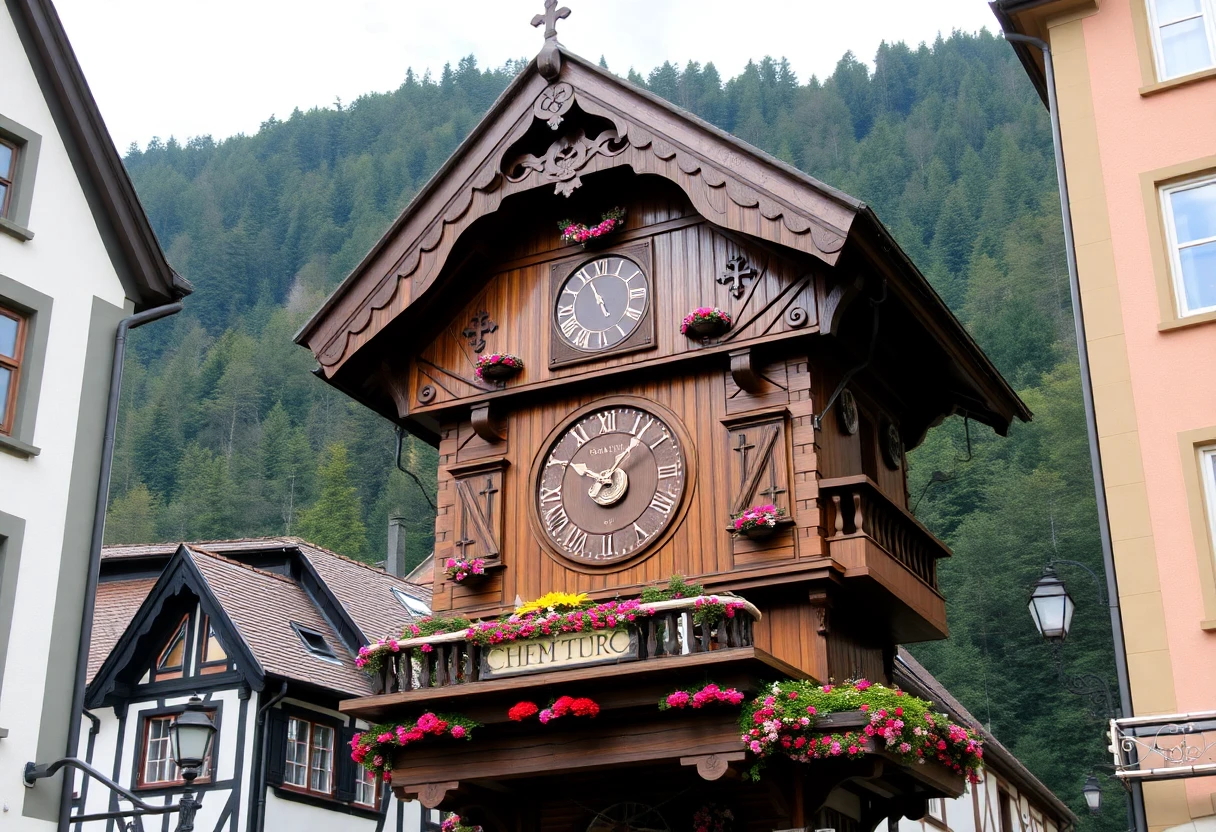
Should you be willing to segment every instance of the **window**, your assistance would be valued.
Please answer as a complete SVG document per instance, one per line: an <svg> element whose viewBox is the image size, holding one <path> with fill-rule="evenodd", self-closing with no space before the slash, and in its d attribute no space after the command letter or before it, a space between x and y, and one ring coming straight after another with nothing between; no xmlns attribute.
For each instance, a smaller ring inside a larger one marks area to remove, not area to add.
<svg viewBox="0 0 1216 832"><path fill-rule="evenodd" d="M375 808L377 804L378 781L374 774L361 766L358 766L356 773L355 798L354 802L360 805Z"/></svg>
<svg viewBox="0 0 1216 832"><path fill-rule="evenodd" d="M11 434L14 426L17 409L18 387L27 326L27 317L4 306L0 306L0 434Z"/></svg>
<svg viewBox="0 0 1216 832"><path fill-rule="evenodd" d="M935 825L943 827L947 827L946 814L946 806L944 798L932 798L927 801L927 810L926 817L927 821Z"/></svg>
<svg viewBox="0 0 1216 832"><path fill-rule="evenodd" d="M398 588L393 588L392 592L398 601L406 610L412 614L420 616L427 616L432 614L431 608L423 601L413 597Z"/></svg>
<svg viewBox="0 0 1216 832"><path fill-rule="evenodd" d="M1017 832L1014 827L1013 820L1013 813L1011 797L1004 789L998 789L1000 821L1000 832Z"/></svg>
<svg viewBox="0 0 1216 832"><path fill-rule="evenodd" d="M18 150L17 144L0 137L0 217L7 217L12 199L13 185L17 166Z"/></svg>
<svg viewBox="0 0 1216 832"><path fill-rule="evenodd" d="M186 647L186 638L189 616L183 618L159 656L152 675L152 681L159 681L183 677Z"/></svg>
<svg viewBox="0 0 1216 832"><path fill-rule="evenodd" d="M308 652L323 658L336 661L336 655L321 633L317 631L292 622L292 627Z"/></svg>
<svg viewBox="0 0 1216 832"><path fill-rule="evenodd" d="M1216 65L1216 11L1213 0L1148 0L1148 5L1159 79L1163 81L1207 69Z"/></svg>
<svg viewBox="0 0 1216 832"><path fill-rule="evenodd" d="M144 724L144 737L142 749L142 761L138 774L138 786L145 787L179 784L184 782L179 769L172 758L170 731L175 714L148 717ZM211 758L215 741L209 751L198 779L205 779L210 777ZM206 714L214 720L215 712L211 711Z"/></svg>
<svg viewBox="0 0 1216 832"><path fill-rule="evenodd" d="M333 790L334 748L335 730L331 727L293 717L288 720L287 730L286 763L284 773L284 785L327 796L331 795Z"/></svg>
<svg viewBox="0 0 1216 832"><path fill-rule="evenodd" d="M1212 545L1216 548L1216 445L1199 448L1199 457L1201 465L1201 480L1205 499Z"/></svg>
<svg viewBox="0 0 1216 832"><path fill-rule="evenodd" d="M1163 213L1167 232L1171 270L1179 316L1186 316L1216 310L1216 177L1208 177L1162 188Z"/></svg>
<svg viewBox="0 0 1216 832"><path fill-rule="evenodd" d="M29 222L33 191L41 138L38 134L0 115L0 232L8 234L24 242L33 238L33 233L26 228Z"/></svg>
<svg viewBox="0 0 1216 832"><path fill-rule="evenodd" d="M204 617L201 632L205 633L200 649L200 672L205 674L221 672L227 669L228 659L226 652L217 637L208 617Z"/></svg>

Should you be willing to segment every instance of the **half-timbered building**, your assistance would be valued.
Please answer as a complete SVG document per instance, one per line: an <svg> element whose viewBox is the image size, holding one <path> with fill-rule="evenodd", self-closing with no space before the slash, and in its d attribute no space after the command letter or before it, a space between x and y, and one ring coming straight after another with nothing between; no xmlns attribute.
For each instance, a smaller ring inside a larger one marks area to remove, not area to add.
<svg viewBox="0 0 1216 832"><path fill-rule="evenodd" d="M433 602L437 615L489 621L550 592L585 593L594 601L628 600L678 575L704 587L703 605L729 596L739 615L708 622L693 598L672 598L647 607L638 621L584 637L515 639L493 646L461 629L409 639L378 667L377 694L341 702L340 711L371 722L411 726L427 712L447 711L481 723L472 740L439 740L378 754L394 789L498 831L658 828L708 799L726 804L750 830L818 828L868 832L883 820L923 817L928 800L963 793L962 776L936 763L909 766L869 742L851 759L771 762L758 783L739 775L752 761L740 735L738 708L661 711L655 705L667 691L713 683L754 695L774 679L894 681L896 645L948 635L936 564L950 553L908 510L905 454L945 417L957 413L1002 433L1029 412L867 205L802 173L562 48L554 30L564 11L547 2L545 47L296 338L315 354L323 380L439 447L440 463ZM599 716L547 724L509 719L512 705L559 695L594 699ZM751 508L770 506L775 527L738 531L735 522ZM821 719L825 731L861 730L864 712Z"/></svg>
<svg viewBox="0 0 1216 832"><path fill-rule="evenodd" d="M429 817L417 803L405 805L353 763L343 748L362 723L338 710L339 700L371 693L368 678L354 666L361 645L429 613L431 590L292 537L212 542L105 547L90 657L85 718L79 756L146 801L168 805L180 798L184 784L170 754L168 726L192 695L201 697L218 729L208 763L195 783L203 799L195 828L223 832L335 830L354 832L417 832ZM74 814L90 814L120 809L117 796L92 781L78 779ZM169 815L136 821L149 830L175 821ZM115 820L83 823L82 829L113 832Z"/></svg>

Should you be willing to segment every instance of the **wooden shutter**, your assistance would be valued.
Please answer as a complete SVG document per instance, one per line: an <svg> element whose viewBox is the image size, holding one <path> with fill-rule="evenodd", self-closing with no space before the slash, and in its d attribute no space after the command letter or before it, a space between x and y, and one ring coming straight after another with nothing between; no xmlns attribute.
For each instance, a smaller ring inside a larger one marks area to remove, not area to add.
<svg viewBox="0 0 1216 832"><path fill-rule="evenodd" d="M356 732L353 728L343 727L337 732L339 743L334 749L335 763L335 799L344 802L354 802L356 795L356 777L361 768L351 759L351 743Z"/></svg>
<svg viewBox="0 0 1216 832"><path fill-rule="evenodd" d="M267 760L263 761L267 785L280 786L284 780L287 737L287 717L281 710L273 708L267 712L267 722L265 728L269 732L266 747Z"/></svg>

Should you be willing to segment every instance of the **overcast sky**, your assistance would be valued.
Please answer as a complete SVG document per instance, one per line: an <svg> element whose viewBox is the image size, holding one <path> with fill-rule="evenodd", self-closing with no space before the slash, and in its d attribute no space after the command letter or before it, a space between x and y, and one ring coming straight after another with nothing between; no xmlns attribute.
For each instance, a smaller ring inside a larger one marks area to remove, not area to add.
<svg viewBox="0 0 1216 832"><path fill-rule="evenodd" d="M252 133L272 114L285 119L295 107L332 106L336 96L347 102L366 92L395 90L409 67L438 74L444 64L473 53L482 67L500 65L509 58L531 58L539 49L543 36L528 25L532 15L543 9L543 0L342 0L57 0L56 5L116 144L123 151L132 140L144 145L153 136L186 138L207 133L218 139L238 133ZM565 0L574 14L559 24L559 39L573 51L594 60L604 55L611 69L622 73L632 66L644 74L664 60L714 62L725 79L735 74L752 58L787 56L801 80L828 74L846 49L871 62L879 42L903 40L913 46L954 30L996 29L985 0L642 0Z"/></svg>

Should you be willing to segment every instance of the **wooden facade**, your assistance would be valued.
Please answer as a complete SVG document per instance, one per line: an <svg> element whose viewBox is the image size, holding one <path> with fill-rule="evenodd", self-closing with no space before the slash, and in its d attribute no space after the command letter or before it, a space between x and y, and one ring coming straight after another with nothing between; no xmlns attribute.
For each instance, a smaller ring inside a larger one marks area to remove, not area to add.
<svg viewBox="0 0 1216 832"><path fill-rule="evenodd" d="M706 630L700 643L689 622L681 650L641 649L637 664L562 670L504 680L477 680L472 645L446 644L426 662L421 688L410 671L389 673L378 696L343 703L343 709L370 719L402 719L437 702L486 722L485 741L414 762L403 752L394 765L393 786L443 808L473 807L498 829L575 829L594 793L671 795L724 775L743 755L734 718L658 717L652 705L664 689L711 673L750 691L778 677L890 680L895 645L947 635L935 561L950 554L909 512L904 452L945 416L961 412L1000 431L1030 414L867 208L550 43L297 338L317 356L322 378L438 446L440 459L435 558L480 557L487 563L483 580L456 583L435 570L434 610L473 618L494 617L549 591L585 592L598 599L627 598L676 574L746 598L760 613L742 640ZM941 773L902 770L879 755L812 784L800 767L776 768L767 791L728 777L755 830L807 825L834 811L840 828L868 831L883 817L915 814L927 795L957 792L958 784ZM544 738L506 721L505 710L522 695L561 684L562 692L592 691L607 711L589 727ZM761 541L731 533L730 517L756 504L772 504L787 512L774 535ZM625 210L623 226L585 248L563 242L559 224L567 218L593 225L613 208ZM714 338L681 334L681 319L697 307L718 307L731 315L732 327ZM483 380L476 372L478 355L505 352L522 358L524 369L506 380ZM630 308L570 280L585 265L587 275L626 279ZM882 778L887 790L854 791L831 798L837 783ZM617 427L612 413L653 414L662 435L645 435L640 418ZM558 771L570 771L570 789L550 797L544 784ZM602 455L603 467L590 471L562 449ZM556 489L543 477L555 463L563 474ZM625 496L586 500L587 495L619 488Z"/></svg>

